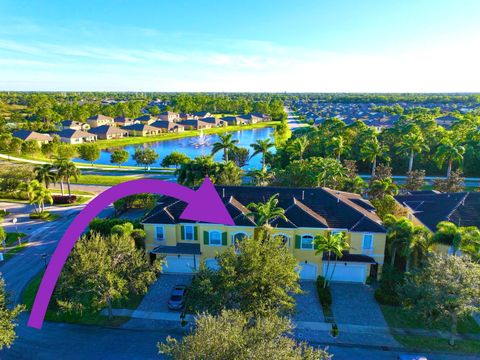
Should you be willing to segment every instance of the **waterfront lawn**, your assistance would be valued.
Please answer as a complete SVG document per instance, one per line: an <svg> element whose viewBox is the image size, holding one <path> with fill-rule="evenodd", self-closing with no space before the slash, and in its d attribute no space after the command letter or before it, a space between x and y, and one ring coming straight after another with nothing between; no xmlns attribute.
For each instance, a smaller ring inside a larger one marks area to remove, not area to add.
<svg viewBox="0 0 480 360"><path fill-rule="evenodd" d="M135 137L129 137L111 140L101 140L97 142L100 148L104 149L112 147L120 147L129 145L142 144L144 143L178 139L180 138L191 137L200 135L200 130L187 130L181 133L166 133L155 136ZM265 122L249 125L244 125L221 127L203 130L203 134L217 134L242 130L256 129L257 128L272 127L278 125L278 122L275 121Z"/></svg>
<svg viewBox="0 0 480 360"><path fill-rule="evenodd" d="M77 184L98 185L111 186L131 180L138 179L139 177L138 175L120 176L96 175L80 175L77 181L71 183Z"/></svg>
<svg viewBox="0 0 480 360"><path fill-rule="evenodd" d="M120 326L130 319L130 317L122 317L114 316L111 320L97 312L87 309L81 314L63 312L56 308L56 304L52 300L46 313L45 320L50 321L91 325L119 327ZM30 311L33 305L34 300L44 273L43 270L33 278L26 286L22 294L22 303L26 305L28 311ZM113 305L114 308L136 309L144 297L140 295L132 295L127 300L120 302L115 302Z"/></svg>

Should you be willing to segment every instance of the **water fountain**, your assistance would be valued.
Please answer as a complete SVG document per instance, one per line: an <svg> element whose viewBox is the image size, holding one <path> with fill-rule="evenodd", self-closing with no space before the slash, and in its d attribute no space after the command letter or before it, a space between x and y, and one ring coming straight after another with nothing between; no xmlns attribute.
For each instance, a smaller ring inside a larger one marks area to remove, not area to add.
<svg viewBox="0 0 480 360"><path fill-rule="evenodd" d="M210 145L210 141L208 136L207 136L203 133L203 129L201 129L198 138L195 139L190 142L190 144L194 146L196 148L208 146Z"/></svg>

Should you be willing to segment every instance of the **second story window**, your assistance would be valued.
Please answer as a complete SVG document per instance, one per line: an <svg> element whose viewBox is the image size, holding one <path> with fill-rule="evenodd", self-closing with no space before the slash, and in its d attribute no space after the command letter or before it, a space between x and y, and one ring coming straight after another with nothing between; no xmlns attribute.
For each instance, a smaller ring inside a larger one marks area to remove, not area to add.
<svg viewBox="0 0 480 360"><path fill-rule="evenodd" d="M372 250L373 248L373 234L364 234L363 236L362 249L365 250Z"/></svg>
<svg viewBox="0 0 480 360"><path fill-rule="evenodd" d="M194 227L193 225L186 225L182 228L184 228L183 240L195 240Z"/></svg>
<svg viewBox="0 0 480 360"><path fill-rule="evenodd" d="M314 248L314 240L313 236L309 235L303 235L301 238L301 249L303 249L310 250Z"/></svg>
<svg viewBox="0 0 480 360"><path fill-rule="evenodd" d="M162 226L156 226L156 239L157 241L161 241L165 240L165 236L164 227Z"/></svg>
<svg viewBox="0 0 480 360"><path fill-rule="evenodd" d="M222 236L221 232L217 231L211 231L209 234L209 245L217 246L221 246L222 244Z"/></svg>

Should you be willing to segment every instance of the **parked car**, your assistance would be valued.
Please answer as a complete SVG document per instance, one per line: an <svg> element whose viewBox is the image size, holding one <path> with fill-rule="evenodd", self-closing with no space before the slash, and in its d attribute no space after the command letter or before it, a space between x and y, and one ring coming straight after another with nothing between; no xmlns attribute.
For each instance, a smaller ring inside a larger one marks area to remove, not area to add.
<svg viewBox="0 0 480 360"><path fill-rule="evenodd" d="M168 308L172 310L181 310L184 308L185 304L185 298L188 290L186 285L176 285L172 290L170 298L168 302Z"/></svg>
<svg viewBox="0 0 480 360"><path fill-rule="evenodd" d="M397 358L397 360L428 360L426 356L415 354L400 354Z"/></svg>

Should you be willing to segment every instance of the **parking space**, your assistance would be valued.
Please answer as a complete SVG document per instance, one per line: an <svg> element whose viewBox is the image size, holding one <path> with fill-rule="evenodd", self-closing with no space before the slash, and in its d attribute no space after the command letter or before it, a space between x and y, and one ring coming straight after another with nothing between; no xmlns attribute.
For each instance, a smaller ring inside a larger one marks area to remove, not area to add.
<svg viewBox="0 0 480 360"><path fill-rule="evenodd" d="M176 274L161 274L157 281L152 285L137 309L142 311L161 312L170 312L167 305L172 290L175 285L190 285L192 281L192 275Z"/></svg>
<svg viewBox="0 0 480 360"><path fill-rule="evenodd" d="M374 297L374 292L373 288L361 284L345 283L333 283L330 285L332 296L332 309L334 316L336 322L340 324L350 324L368 326L388 327L380 308Z"/></svg>
<svg viewBox="0 0 480 360"><path fill-rule="evenodd" d="M313 281L300 281L301 288L304 293L294 296L296 301L296 312L292 319L295 321L324 322L324 317L316 289L316 283Z"/></svg>

